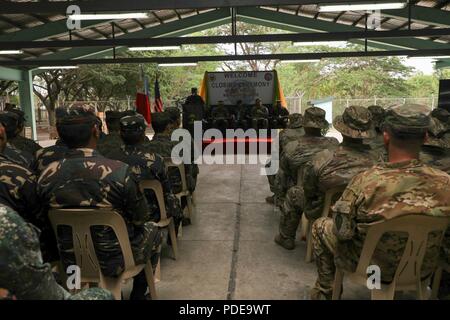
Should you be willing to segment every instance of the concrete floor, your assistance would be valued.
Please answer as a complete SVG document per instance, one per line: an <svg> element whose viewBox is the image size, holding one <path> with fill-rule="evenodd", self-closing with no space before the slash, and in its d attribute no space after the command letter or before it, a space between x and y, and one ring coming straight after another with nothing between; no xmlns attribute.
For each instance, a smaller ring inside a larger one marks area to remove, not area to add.
<svg viewBox="0 0 450 320"><path fill-rule="evenodd" d="M162 279L156 286L161 299L308 299L310 290L316 278L315 263L305 263L305 243L298 240L296 250L288 251L275 244L273 239L278 229L279 211L265 202L265 197L270 195L267 178L259 175L260 165L201 165L196 194L196 214L192 225L183 228L182 236L179 240L179 258L175 261L171 259L169 249L164 247L161 265ZM344 299L369 299L368 290L363 287L356 287L345 283Z"/></svg>

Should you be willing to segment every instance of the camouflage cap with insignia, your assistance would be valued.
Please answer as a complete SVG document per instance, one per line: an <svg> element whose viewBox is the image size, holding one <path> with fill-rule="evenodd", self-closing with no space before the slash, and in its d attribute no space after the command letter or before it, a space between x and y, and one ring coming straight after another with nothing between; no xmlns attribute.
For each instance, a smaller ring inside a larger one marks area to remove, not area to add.
<svg viewBox="0 0 450 320"><path fill-rule="evenodd" d="M328 122L325 118L326 114L325 110L322 109L317 107L310 107L305 110L305 112L303 118L303 126L306 127L323 129L327 129L329 127L329 123Z"/></svg>
<svg viewBox="0 0 450 320"><path fill-rule="evenodd" d="M387 109L384 123L384 127L390 128L391 129L398 133L405 134L410 134L412 135L421 134L427 131L430 125L430 115L429 117L430 110L427 106L423 105L415 104L405 104L393 106Z"/></svg>
<svg viewBox="0 0 450 320"><path fill-rule="evenodd" d="M147 127L147 123L144 117L140 114L135 115L122 117L120 120L120 127L121 131L130 132L140 132L144 131Z"/></svg>
<svg viewBox="0 0 450 320"><path fill-rule="evenodd" d="M303 115L298 113L293 113L288 116L289 121L288 124L288 128L294 129L295 128L301 128L303 125Z"/></svg>
<svg viewBox="0 0 450 320"><path fill-rule="evenodd" d="M345 109L342 116L338 116L334 119L333 124L334 128L342 134L342 135L354 138L363 139L368 138L372 138L376 135L373 124L372 120L372 116L368 109L364 107L360 106L350 106Z"/></svg>

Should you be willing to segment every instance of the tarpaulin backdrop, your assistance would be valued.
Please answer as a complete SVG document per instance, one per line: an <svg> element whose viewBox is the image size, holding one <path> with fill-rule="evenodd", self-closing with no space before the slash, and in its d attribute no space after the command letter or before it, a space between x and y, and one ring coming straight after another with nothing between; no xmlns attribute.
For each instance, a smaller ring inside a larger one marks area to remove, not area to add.
<svg viewBox="0 0 450 320"><path fill-rule="evenodd" d="M201 85L199 94L207 104L217 104L217 100L221 100L226 101L229 96L234 94L241 95L241 97L234 97L235 99L239 99L249 104L254 102L253 97L259 89L259 97L265 97L263 103L267 104L271 103L275 105L277 100L280 100L283 107L287 107L287 105L283 91L276 71L243 71L241 72L205 72ZM247 96L239 89L243 86L250 84L252 81L258 83L260 82L266 85L260 88L254 87L252 93ZM267 96L267 91L263 91L268 85L273 91L272 95ZM236 101L229 101L233 105Z"/></svg>

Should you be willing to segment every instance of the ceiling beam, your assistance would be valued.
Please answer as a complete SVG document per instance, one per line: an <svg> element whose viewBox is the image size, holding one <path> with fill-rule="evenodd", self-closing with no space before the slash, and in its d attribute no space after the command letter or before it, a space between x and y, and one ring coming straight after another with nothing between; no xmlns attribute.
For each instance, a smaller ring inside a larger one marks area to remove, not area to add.
<svg viewBox="0 0 450 320"><path fill-rule="evenodd" d="M68 5L78 5L83 13L94 12L125 12L155 10L174 9L194 9L217 8L243 7L256 6L287 5L320 4L321 3L339 3L343 0L163 0L129 0L125 1L121 0L106 0L74 1L66 2L61 1L43 2L13 2L0 0L0 5L3 14L54 13L65 14ZM346 3L359 2L361 0L347 0Z"/></svg>
<svg viewBox="0 0 450 320"><path fill-rule="evenodd" d="M428 25L443 26L450 26L450 11L447 11L429 7L419 6L413 5L415 6L411 6L411 19L412 21ZM385 10L381 10L381 15L385 17L405 19L408 19L409 16L407 7L403 9Z"/></svg>
<svg viewBox="0 0 450 320"><path fill-rule="evenodd" d="M196 32L222 25L226 23L230 23L231 16L229 10L225 9L218 9L197 15L170 22L160 25L133 32L119 36L115 39L129 39L137 37L145 37L150 38L155 37L179 37ZM43 56L38 59L47 61L58 60L64 60L66 65L72 59L77 59L85 57L97 58L112 55L113 50L112 48L96 47L92 47L88 48L77 48L61 51L56 53ZM124 47L118 47L116 50L116 54L128 50ZM38 70L34 72L37 73L42 72L42 70Z"/></svg>
<svg viewBox="0 0 450 320"><path fill-rule="evenodd" d="M272 34L254 35L219 36L181 37L168 37L150 38L146 37L95 39L73 40L56 40L8 42L0 42L0 50L11 50L29 48L61 48L90 47L135 46L167 46L191 44L211 44L245 42L251 43L258 42L298 42L321 41L342 41L368 39L377 39L421 37L450 35L450 28L442 28L438 29L429 29L397 30L385 31L363 30L347 32L307 33Z"/></svg>
<svg viewBox="0 0 450 320"><path fill-rule="evenodd" d="M364 30L364 28L321 20L317 20L312 18L290 14L277 12L270 10L258 8L238 8L238 17L241 21L265 25L279 29L297 32L313 31L316 32L351 32ZM420 49L443 49L450 48L450 44L439 43L428 40L413 38L406 38L390 39L382 38L375 41L370 41L370 45L373 47L388 49L398 48L415 50Z"/></svg>
<svg viewBox="0 0 450 320"><path fill-rule="evenodd" d="M54 37L65 34L68 34L69 31L66 23L67 19L63 19L59 20L50 22L34 27L23 29L19 31L0 35L0 41L31 41L49 38L50 37ZM82 21L81 29L93 27L111 22L112 20L94 20L90 21Z"/></svg>
<svg viewBox="0 0 450 320"><path fill-rule="evenodd" d="M413 57L431 56L438 54L443 54L450 55L450 49L428 49L424 50L417 50L413 51L409 50L368 51L334 52L298 53L246 55L231 55L209 56L157 57L141 57L119 58L113 59L109 58L99 59L79 59L68 62L67 60L50 60L52 61L37 59L33 60L9 61L1 62L7 66L23 66L32 67L45 66L74 65L97 64L145 63L186 63L191 62L234 61L259 60L307 60L333 58L370 57L399 56L403 56L407 55Z"/></svg>

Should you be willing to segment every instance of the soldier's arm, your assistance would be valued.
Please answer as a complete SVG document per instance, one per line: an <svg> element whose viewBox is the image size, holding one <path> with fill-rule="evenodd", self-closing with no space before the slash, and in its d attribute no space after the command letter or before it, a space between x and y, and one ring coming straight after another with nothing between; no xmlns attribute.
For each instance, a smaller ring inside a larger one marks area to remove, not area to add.
<svg viewBox="0 0 450 320"><path fill-rule="evenodd" d="M130 220L130 222L136 225L143 225L145 222L150 221L151 217L150 213L148 209L147 203L145 198L139 187L138 180L128 167L124 183L124 192L125 196L124 203L125 207L124 210Z"/></svg>
<svg viewBox="0 0 450 320"><path fill-rule="evenodd" d="M334 223L334 232L337 237L340 241L350 240L354 237L356 230L356 217L357 209L360 204L359 193L358 188L361 183L359 176L356 176L350 183L345 190L340 199L336 202L332 208Z"/></svg>
<svg viewBox="0 0 450 320"><path fill-rule="evenodd" d="M166 209L168 216L181 217L182 213L181 207L178 198L174 195L171 183L168 174L167 166L165 164L163 158L156 154L154 165L156 169L155 175L161 183L163 190L164 198Z"/></svg>

